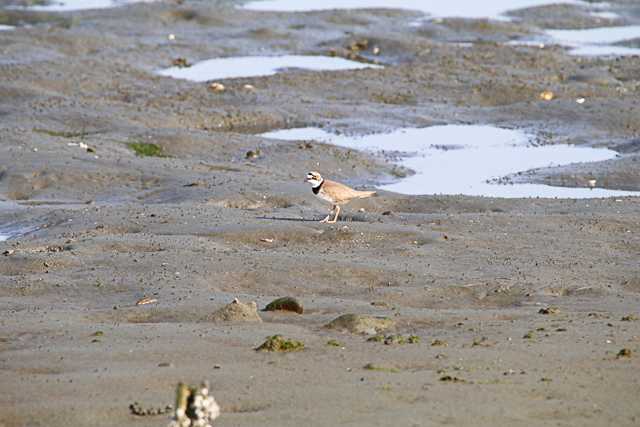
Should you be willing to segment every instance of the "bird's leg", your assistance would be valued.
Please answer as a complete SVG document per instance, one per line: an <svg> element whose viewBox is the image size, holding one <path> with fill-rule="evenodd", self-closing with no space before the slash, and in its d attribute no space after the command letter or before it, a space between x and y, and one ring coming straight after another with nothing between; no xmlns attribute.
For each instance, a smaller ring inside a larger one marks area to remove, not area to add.
<svg viewBox="0 0 640 427"><path fill-rule="evenodd" d="M329 214L322 220L321 219L320 223L329 223L332 222L328 220L330 219L332 213L333 213L336 207L336 205L333 205L331 209Z"/></svg>
<svg viewBox="0 0 640 427"><path fill-rule="evenodd" d="M335 211L335 215L333 219L334 220L326 221L329 223L336 223L336 222L338 218L339 212L340 214L340 209L339 205L335 205L336 210Z"/></svg>

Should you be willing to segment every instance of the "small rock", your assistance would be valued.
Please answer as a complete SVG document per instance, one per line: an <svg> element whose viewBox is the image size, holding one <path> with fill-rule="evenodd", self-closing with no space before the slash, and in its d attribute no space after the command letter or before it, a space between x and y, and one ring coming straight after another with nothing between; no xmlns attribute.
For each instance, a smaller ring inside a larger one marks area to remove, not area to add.
<svg viewBox="0 0 640 427"><path fill-rule="evenodd" d="M191 67L191 64L186 60L188 59L181 57L177 57L179 58L175 58L172 62L172 65L179 68L186 68Z"/></svg>
<svg viewBox="0 0 640 427"><path fill-rule="evenodd" d="M373 306L377 307L381 307L388 308L389 306L389 304L383 301L372 301L370 304Z"/></svg>
<svg viewBox="0 0 640 427"><path fill-rule="evenodd" d="M295 312L299 314L303 314L304 309L301 303L296 299L292 297L283 297L275 300L271 302L265 307L263 311L288 311Z"/></svg>
<svg viewBox="0 0 640 427"><path fill-rule="evenodd" d="M257 150L250 150L246 152L245 157L247 159L254 159L260 157L261 153L260 149L255 149Z"/></svg>
<svg viewBox="0 0 640 427"><path fill-rule="evenodd" d="M435 339L431 342L431 346L441 346L445 347L449 345L448 344L446 341L438 339Z"/></svg>
<svg viewBox="0 0 640 427"><path fill-rule="evenodd" d="M329 346L336 347L344 347L344 345L340 342L336 340L332 339L331 339L327 341L327 345Z"/></svg>
<svg viewBox="0 0 640 427"><path fill-rule="evenodd" d="M555 314L559 313L560 310L556 307L548 307L546 308L542 308L537 312L540 314L548 315Z"/></svg>
<svg viewBox="0 0 640 427"><path fill-rule="evenodd" d="M634 321L638 320L638 317L632 314L630 315L622 316L621 321L628 321L626 322Z"/></svg>
<svg viewBox="0 0 640 427"><path fill-rule="evenodd" d="M622 348L618 353L616 357L619 358L628 357L626 358L631 357L633 351L627 348Z"/></svg>
<svg viewBox="0 0 640 427"><path fill-rule="evenodd" d="M216 82L214 82L209 85L209 89L214 92L224 92L226 89L224 85L220 83Z"/></svg>
<svg viewBox="0 0 640 427"><path fill-rule="evenodd" d="M457 377L449 375L445 375L438 379L442 382L446 382L461 383L467 382L466 381Z"/></svg>
<svg viewBox="0 0 640 427"><path fill-rule="evenodd" d="M221 308L208 316L206 320L217 322L262 322L262 320L258 314L256 302L242 303L235 298L233 302Z"/></svg>
<svg viewBox="0 0 640 427"><path fill-rule="evenodd" d="M403 345L401 344L406 344L406 339L401 335L388 335L390 336L385 337L384 342L385 345L391 345L398 344Z"/></svg>
<svg viewBox="0 0 640 427"><path fill-rule="evenodd" d="M548 101L550 101L554 99L555 98L555 94L552 91L548 90L544 90L546 91L541 92L539 96L541 100Z"/></svg>
<svg viewBox="0 0 640 427"><path fill-rule="evenodd" d="M364 315L350 314L344 314L325 325L325 328L339 330L346 330L352 333L374 335L395 326L395 321L386 317L377 317Z"/></svg>
<svg viewBox="0 0 640 427"><path fill-rule="evenodd" d="M494 343L490 342L488 338L484 336L483 337L474 339L473 343L472 344L473 347L479 346L484 347L489 347L494 345Z"/></svg>

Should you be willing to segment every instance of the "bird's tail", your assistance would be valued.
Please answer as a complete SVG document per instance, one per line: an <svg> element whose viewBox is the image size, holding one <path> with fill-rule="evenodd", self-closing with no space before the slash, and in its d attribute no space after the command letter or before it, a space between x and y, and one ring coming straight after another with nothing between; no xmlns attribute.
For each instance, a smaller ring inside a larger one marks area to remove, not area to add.
<svg viewBox="0 0 640 427"><path fill-rule="evenodd" d="M377 194L375 191L359 191L358 198L366 198L374 196Z"/></svg>

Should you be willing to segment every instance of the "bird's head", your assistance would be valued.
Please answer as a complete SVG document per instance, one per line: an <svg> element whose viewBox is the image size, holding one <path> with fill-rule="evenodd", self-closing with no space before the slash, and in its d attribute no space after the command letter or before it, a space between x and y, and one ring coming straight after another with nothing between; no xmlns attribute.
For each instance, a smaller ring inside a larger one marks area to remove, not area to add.
<svg viewBox="0 0 640 427"><path fill-rule="evenodd" d="M317 187L322 184L323 180L322 176L317 172L313 171L307 173L305 181L311 184L313 188L314 187Z"/></svg>

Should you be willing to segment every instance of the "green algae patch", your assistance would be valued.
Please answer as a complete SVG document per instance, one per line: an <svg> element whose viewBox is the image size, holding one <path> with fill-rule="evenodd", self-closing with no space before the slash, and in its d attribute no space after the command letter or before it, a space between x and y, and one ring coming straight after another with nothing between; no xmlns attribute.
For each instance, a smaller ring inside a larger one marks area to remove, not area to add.
<svg viewBox="0 0 640 427"><path fill-rule="evenodd" d="M136 155L142 157L167 157L163 152L163 148L157 144L149 143L136 142L132 142L127 144L128 147L135 152Z"/></svg>
<svg viewBox="0 0 640 427"><path fill-rule="evenodd" d="M280 335L274 335L267 338L265 342L255 349L257 351L282 352L289 352L300 351L304 349L304 344L300 341L285 338Z"/></svg>

